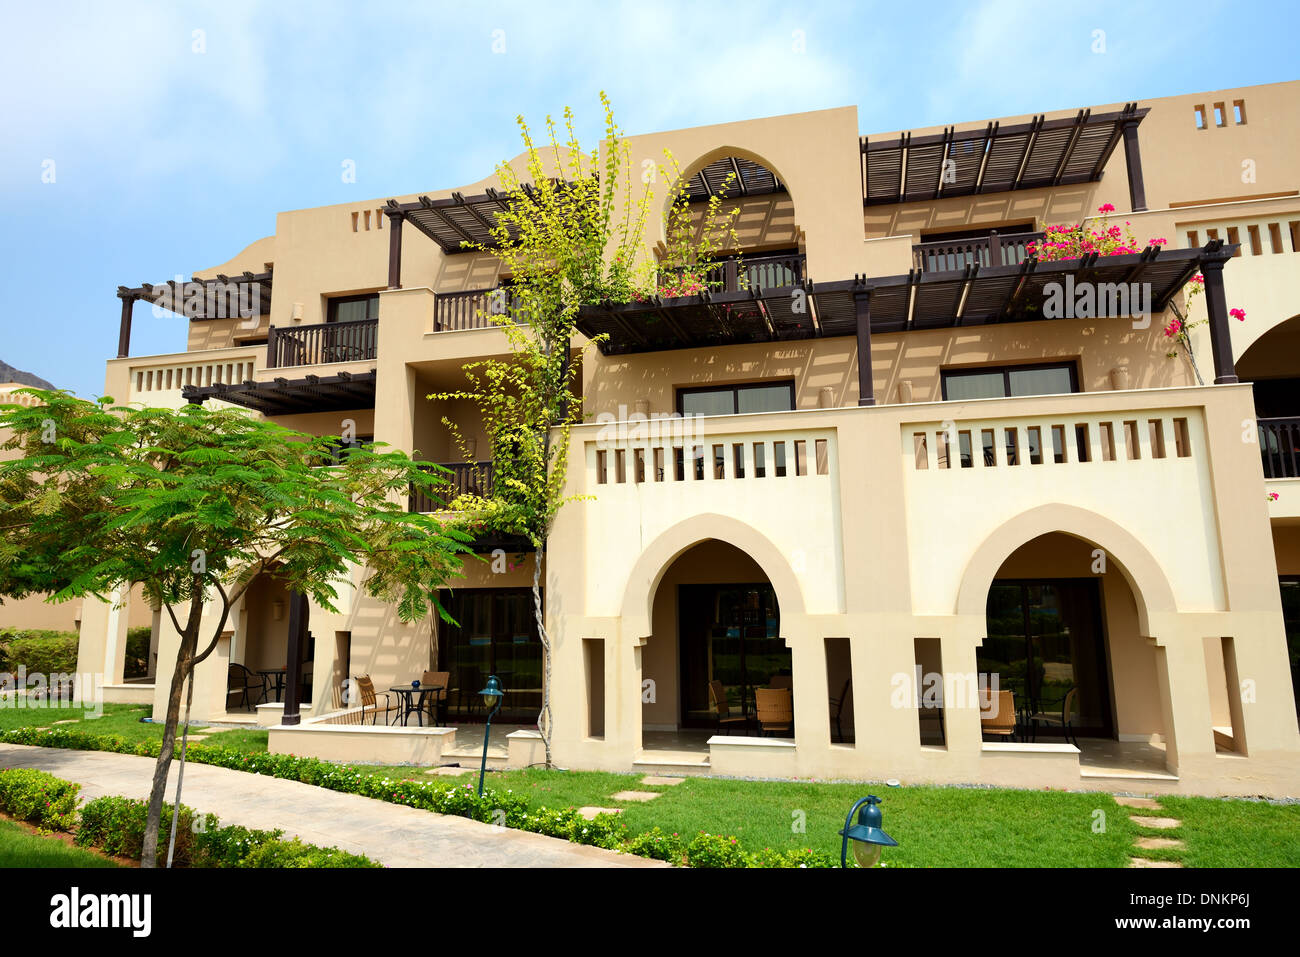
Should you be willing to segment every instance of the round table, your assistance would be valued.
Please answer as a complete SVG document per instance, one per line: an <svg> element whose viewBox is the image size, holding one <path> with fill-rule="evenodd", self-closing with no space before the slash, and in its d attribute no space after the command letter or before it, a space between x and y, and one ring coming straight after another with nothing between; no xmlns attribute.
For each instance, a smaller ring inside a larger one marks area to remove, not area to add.
<svg viewBox="0 0 1300 957"><path fill-rule="evenodd" d="M445 687L436 685L428 686L424 685L414 686L409 684L402 686L396 686L389 688L390 692L399 695L402 703L402 711L400 717L402 725L406 726L412 713L419 714L419 725L423 727L424 695L431 693L439 696L445 692Z"/></svg>

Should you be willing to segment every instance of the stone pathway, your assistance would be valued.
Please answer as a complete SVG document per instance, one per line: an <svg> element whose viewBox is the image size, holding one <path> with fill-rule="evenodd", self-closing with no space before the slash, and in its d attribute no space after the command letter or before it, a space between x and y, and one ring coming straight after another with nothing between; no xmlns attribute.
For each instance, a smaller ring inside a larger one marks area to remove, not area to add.
<svg viewBox="0 0 1300 957"><path fill-rule="evenodd" d="M190 763L186 765L182 802L198 811L217 814L223 824L259 829L282 829L288 836L322 846L336 846L392 867L652 867L669 866L661 862L395 804L267 776ZM0 744L0 768L32 767L81 784L81 796L87 800L111 794L140 799L148 798L155 761L147 757ZM167 798L174 796L177 764L173 763Z"/></svg>
<svg viewBox="0 0 1300 957"><path fill-rule="evenodd" d="M1129 820L1141 827L1156 830L1172 830L1182 825L1181 820L1165 816L1156 816L1130 813ZM1150 836L1139 836L1135 839L1134 847L1141 850L1185 849L1185 843L1177 838ZM1160 803L1153 798L1124 796L1115 795L1114 799L1121 806L1132 810L1153 811L1163 810ZM1179 861L1167 860L1155 860L1144 857L1132 856L1128 867L1135 868L1182 868L1183 864Z"/></svg>

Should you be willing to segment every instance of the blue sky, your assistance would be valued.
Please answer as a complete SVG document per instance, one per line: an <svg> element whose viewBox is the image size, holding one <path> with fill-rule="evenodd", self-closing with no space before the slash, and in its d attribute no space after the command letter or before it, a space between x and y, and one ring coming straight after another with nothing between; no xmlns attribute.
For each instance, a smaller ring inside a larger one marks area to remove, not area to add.
<svg viewBox="0 0 1300 957"><path fill-rule="evenodd" d="M458 186L487 176L495 163L519 153L515 114L537 122L571 104L588 143L600 132L599 89L609 91L621 126L630 134L844 105L858 105L861 133L871 133L1298 78L1294 44L1300 17L1296 3L1097 3L1061 6L1046 2L811 4L689 2L551 4L368 2L42 2L5 4L0 42L0 208L3 212L0 359L88 396L102 390L105 360L115 354L119 311L114 287L160 281L225 261L251 241L273 232L276 211ZM184 319L155 317L143 306L136 311L133 355L183 350ZM343 183L343 161L356 163L356 183ZM1097 30L1104 31L1105 53L1093 52ZM52 159L54 182L42 181Z"/></svg>

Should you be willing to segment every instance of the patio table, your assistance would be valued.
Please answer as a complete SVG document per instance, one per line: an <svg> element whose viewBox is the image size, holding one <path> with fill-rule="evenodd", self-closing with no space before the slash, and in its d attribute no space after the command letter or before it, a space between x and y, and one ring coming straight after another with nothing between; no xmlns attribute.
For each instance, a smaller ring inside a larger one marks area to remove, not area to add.
<svg viewBox="0 0 1300 957"><path fill-rule="evenodd" d="M275 695L275 702L281 702L286 678L287 667L281 667L277 669L270 669L260 670L256 673L272 682Z"/></svg>
<svg viewBox="0 0 1300 957"><path fill-rule="evenodd" d="M423 718L425 695L432 694L436 695L435 702L445 693L445 687L437 685L425 685L413 686L409 684L402 686L394 686L388 690L400 697L402 711L400 717L401 725L406 726L412 713L418 714L419 725L423 727Z"/></svg>

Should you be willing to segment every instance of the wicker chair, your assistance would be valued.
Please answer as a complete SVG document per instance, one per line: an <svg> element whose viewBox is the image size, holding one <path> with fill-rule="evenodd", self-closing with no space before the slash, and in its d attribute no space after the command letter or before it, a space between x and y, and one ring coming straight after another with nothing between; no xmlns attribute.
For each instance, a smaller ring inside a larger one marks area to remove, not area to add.
<svg viewBox="0 0 1300 957"><path fill-rule="evenodd" d="M228 670L228 679L227 700L232 695L241 695L241 706L251 710L264 701L269 691L269 687L267 678L252 671L244 665L237 663L230 663ZM255 693L255 697L250 703L250 693Z"/></svg>
<svg viewBox="0 0 1300 957"><path fill-rule="evenodd" d="M377 717L382 713L385 717L385 725L389 724L388 714L400 712L400 705L391 701L391 696L389 692L376 692L371 678L368 674L359 676L355 679L361 696L362 707L361 712L361 720L363 724L365 717L369 712L372 725L377 723ZM384 700L382 706L377 699L382 696Z"/></svg>
<svg viewBox="0 0 1300 957"><path fill-rule="evenodd" d="M755 694L757 718L761 734L781 732L790 733L793 729L793 717L792 692L788 689L755 688Z"/></svg>
<svg viewBox="0 0 1300 957"><path fill-rule="evenodd" d="M1007 690L998 690L995 698L993 692L981 688L980 693L981 717L981 729L983 734L1002 739L1014 739L1017 732L1017 718L1014 701L1014 692Z"/></svg>
<svg viewBox="0 0 1300 957"><path fill-rule="evenodd" d="M728 729L739 725L748 730L749 720L747 715L732 715L724 686L720 680L714 680L708 683L710 706L715 714L717 721L716 733L721 733L724 726Z"/></svg>

